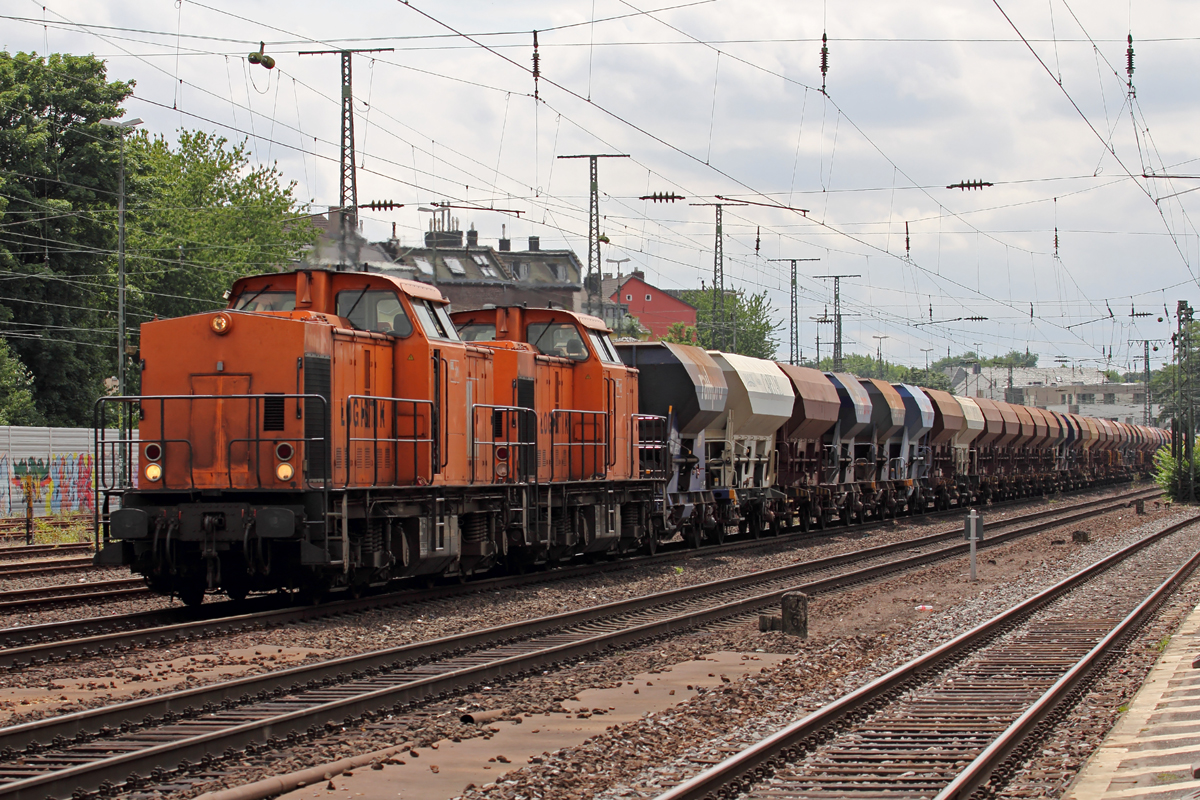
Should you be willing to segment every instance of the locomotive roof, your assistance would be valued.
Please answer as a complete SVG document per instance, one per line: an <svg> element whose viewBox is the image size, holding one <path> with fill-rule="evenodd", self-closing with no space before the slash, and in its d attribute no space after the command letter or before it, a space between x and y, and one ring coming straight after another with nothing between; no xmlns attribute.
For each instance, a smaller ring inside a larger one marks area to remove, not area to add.
<svg viewBox="0 0 1200 800"><path fill-rule="evenodd" d="M324 273L332 277L339 276L342 283L354 283L354 278L361 279L361 285L390 283L410 297L438 302L447 302L436 286L381 273L340 270L317 269L313 268L277 273L265 273L241 278L235 281L231 290L235 297L246 284L254 284L261 280L277 280L285 276L294 276L296 272L315 273Z"/></svg>

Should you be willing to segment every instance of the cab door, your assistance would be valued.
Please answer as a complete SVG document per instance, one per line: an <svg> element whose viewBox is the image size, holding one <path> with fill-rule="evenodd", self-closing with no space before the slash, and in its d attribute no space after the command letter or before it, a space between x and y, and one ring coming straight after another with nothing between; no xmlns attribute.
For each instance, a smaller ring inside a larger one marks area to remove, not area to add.
<svg viewBox="0 0 1200 800"><path fill-rule="evenodd" d="M250 485L255 467L252 422L253 400L228 397L232 395L246 395L250 393L251 381L250 375L218 374L190 376L192 392L190 430L192 476L197 488L212 488Z"/></svg>

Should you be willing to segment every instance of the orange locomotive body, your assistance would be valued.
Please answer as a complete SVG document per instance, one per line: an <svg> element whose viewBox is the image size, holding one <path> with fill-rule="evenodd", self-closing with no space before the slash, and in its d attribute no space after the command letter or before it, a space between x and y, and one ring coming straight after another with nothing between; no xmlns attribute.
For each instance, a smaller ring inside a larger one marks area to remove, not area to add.
<svg viewBox="0 0 1200 800"><path fill-rule="evenodd" d="M498 333L488 341L462 341L435 286L369 273L315 270L257 276L237 281L227 310L145 323L141 332L142 396L103 399L96 405L102 514L112 506L97 563L128 565L155 589L197 604L207 592L220 590L237 599L252 591L291 589L316 593L378 585L402 576L477 573L504 563L565 560L584 552L624 552L653 542L656 476L639 467L637 372L622 366L599 319L548 309L487 310ZM126 420L124 436L98 435L115 420Z"/></svg>

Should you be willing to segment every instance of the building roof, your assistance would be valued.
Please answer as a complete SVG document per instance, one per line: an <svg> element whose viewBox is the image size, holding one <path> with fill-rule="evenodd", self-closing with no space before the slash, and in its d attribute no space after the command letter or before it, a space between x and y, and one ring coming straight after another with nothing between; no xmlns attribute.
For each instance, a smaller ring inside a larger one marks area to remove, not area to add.
<svg viewBox="0 0 1200 800"><path fill-rule="evenodd" d="M582 287L582 265L575 253L571 249L551 250L538 248L524 251L502 250L494 251L495 256L505 267L515 280L525 281L542 284L550 284L577 289Z"/></svg>
<svg viewBox="0 0 1200 800"><path fill-rule="evenodd" d="M1014 388L1033 386L1097 386L1110 383L1102 370L1094 368L1065 366L1029 368L1012 368L1012 384ZM982 367L975 373L972 367L957 369L951 379L954 387L958 387L964 384L982 384L986 386L1008 387L1010 373L1008 367Z"/></svg>

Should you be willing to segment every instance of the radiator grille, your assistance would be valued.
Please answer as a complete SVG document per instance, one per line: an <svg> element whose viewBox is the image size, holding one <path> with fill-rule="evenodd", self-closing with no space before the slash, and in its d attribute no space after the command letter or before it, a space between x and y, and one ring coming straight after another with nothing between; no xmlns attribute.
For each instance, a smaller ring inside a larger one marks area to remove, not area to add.
<svg viewBox="0 0 1200 800"><path fill-rule="evenodd" d="M331 362L328 356L316 356L306 355L303 360L304 384L304 394L315 394L325 398L325 404L314 398L306 398L304 416L305 438L309 440L307 474L309 479L322 480L328 477L328 442L324 441L330 422L325 418L331 394ZM322 441L311 441L318 438Z"/></svg>
<svg viewBox="0 0 1200 800"><path fill-rule="evenodd" d="M274 431L281 431L285 430L284 417L284 410L285 402L282 395L278 396L269 395L264 398L263 417L263 431L267 432Z"/></svg>

